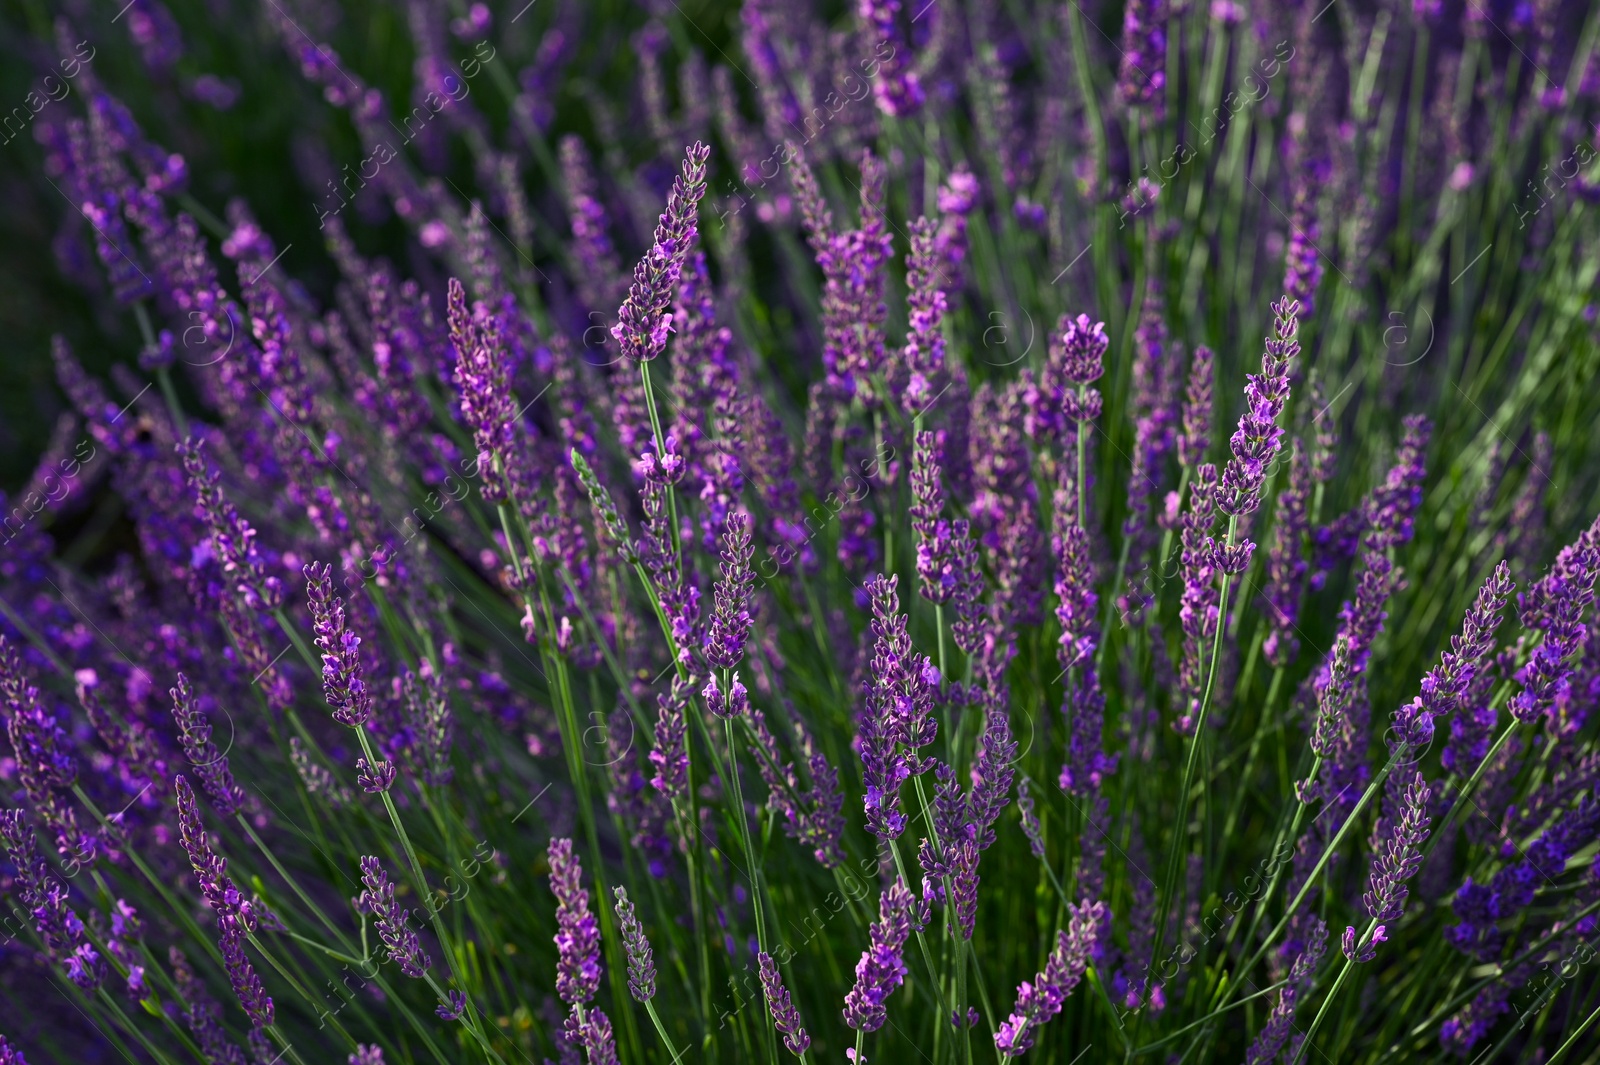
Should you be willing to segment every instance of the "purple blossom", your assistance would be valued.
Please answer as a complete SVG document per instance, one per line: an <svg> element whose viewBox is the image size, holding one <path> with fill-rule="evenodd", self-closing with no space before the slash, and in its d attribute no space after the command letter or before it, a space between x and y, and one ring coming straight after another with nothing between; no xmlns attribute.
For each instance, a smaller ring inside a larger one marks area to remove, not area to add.
<svg viewBox="0 0 1600 1065"><path fill-rule="evenodd" d="M629 295L618 312L618 321L610 331L625 356L634 361L650 361L662 353L674 319L668 305L676 294L682 267L697 236L696 205L704 193L709 147L697 142L688 149L681 176L675 181L654 234L654 244L635 269Z"/></svg>
<svg viewBox="0 0 1600 1065"><path fill-rule="evenodd" d="M872 1032L880 1029L887 1019L886 1001L893 991L902 984L908 971L902 958L904 946L913 929L913 917L916 907L915 897L901 880L897 880L883 892L880 901L880 918L869 928L870 946L863 953L855 969L856 981L845 1000L844 1019L847 1026L856 1031Z"/></svg>
<svg viewBox="0 0 1600 1065"><path fill-rule="evenodd" d="M879 398L871 394L870 377L887 369L884 329L887 307L884 301L884 268L894 250L883 207L886 166L868 150L861 155L860 228L839 232L834 230L832 218L804 156L792 143L788 147L793 158L789 174L796 191L809 242L824 273L823 314L823 361L827 387L847 399L861 392L870 403Z"/></svg>
<svg viewBox="0 0 1600 1065"><path fill-rule="evenodd" d="M1069 908L1070 917L1068 930L1058 931L1056 945L1048 957L1044 971L1039 973L1031 983L1026 981L1020 984L1014 1010L995 1034L995 1043L1003 1056L1019 1057L1034 1045L1036 1030L1060 1012L1063 1003L1081 980L1094 950L1101 921L1107 916L1105 903L1086 900Z"/></svg>
<svg viewBox="0 0 1600 1065"><path fill-rule="evenodd" d="M348 1057L348 1065L385 1065L382 1048L375 1044L358 1044L354 1052Z"/></svg>
<svg viewBox="0 0 1600 1065"><path fill-rule="evenodd" d="M950 557L952 550L950 526L941 517L943 506L942 472L938 452L936 433L924 429L915 435L911 477L912 505L909 511L912 527L917 537L916 564L922 597L940 605L950 600L956 579Z"/></svg>
<svg viewBox="0 0 1600 1065"><path fill-rule="evenodd" d="M707 708L716 718L731 719L741 717L749 710L748 691L739 680L738 673L733 673L726 694L719 688L716 677L710 677L701 693L706 702Z"/></svg>
<svg viewBox="0 0 1600 1065"><path fill-rule="evenodd" d="M1309 566L1303 546L1309 523L1308 510L1312 489L1310 459L1298 444L1292 449L1288 485L1278 497L1273 522L1273 532L1266 565L1266 588L1263 600L1271 629L1263 644L1263 655L1277 668L1285 668L1293 662L1298 652L1297 624L1304 590L1304 579Z"/></svg>
<svg viewBox="0 0 1600 1065"><path fill-rule="evenodd" d="M78 764L72 753L72 746L57 713L45 708L36 689L29 681L16 650L4 636L0 634L0 693L7 732L16 758L16 772L34 810L55 837L59 851L85 863L94 861L100 846L97 835L80 830L73 807L60 795L78 782Z"/></svg>
<svg viewBox="0 0 1600 1065"><path fill-rule="evenodd" d="M279 578L267 575L265 563L255 545L256 531L237 511L219 487L220 475L211 469L202 455L200 442L192 438L178 445L189 487L196 500L196 515L207 525L215 553L222 563L223 572L232 578L245 604L253 610L274 610L282 602L282 587Z"/></svg>
<svg viewBox="0 0 1600 1065"><path fill-rule="evenodd" d="M212 851L205 832L194 793L185 777L179 773L173 780L181 842L193 868L203 896L218 914L219 946L225 970L241 1005L257 1028L273 1024L274 1006L242 946L257 925L253 903L244 899L226 872L226 861Z"/></svg>
<svg viewBox="0 0 1600 1065"><path fill-rule="evenodd" d="M347 626L343 599L332 594L331 567L327 564L308 563L304 570L307 581L308 604L312 618L316 645L322 652L323 684L324 695L336 721L351 728L363 727L373 716L373 698L363 679L363 669L359 652L361 638Z"/></svg>
<svg viewBox="0 0 1600 1065"><path fill-rule="evenodd" d="M453 277L449 281L447 300L451 340L455 353L453 380L458 394L462 419L472 431L484 496L491 503L506 499L514 445L515 401L509 381L507 359L497 317L488 313L481 302L469 311L462 282Z"/></svg>
<svg viewBox="0 0 1600 1065"><path fill-rule="evenodd" d="M572 840L558 837L550 842L549 853L551 886L557 901L557 930L554 940L558 949L557 993L562 1000L576 1008L591 1002L598 990L601 973L599 954L599 931L594 915L590 912L588 894L581 884L581 865L573 853Z"/></svg>
<svg viewBox="0 0 1600 1065"><path fill-rule="evenodd" d="M702 648L707 662L716 669L731 669L742 660L752 624L750 612L754 578L751 565L753 555L749 516L741 511L730 511L727 516L720 567L722 579L714 585L712 620Z"/></svg>
<svg viewBox="0 0 1600 1065"><path fill-rule="evenodd" d="M614 889L617 921L623 939L628 965L628 984L630 992L636 1001L647 1002L654 997L656 989L656 974L651 947L624 887L619 886Z"/></svg>
<svg viewBox="0 0 1600 1065"><path fill-rule="evenodd" d="M1165 72L1167 63L1167 47L1166 36L1167 0L1132 0L1125 8L1117 89L1119 99L1131 106L1149 106L1153 119L1159 119L1164 113Z"/></svg>
<svg viewBox="0 0 1600 1065"><path fill-rule="evenodd" d="M1595 578L1600 571L1600 518L1575 543L1563 549L1550 573L1531 588L1523 611L1525 628L1542 632L1542 639L1516 677L1524 687L1510 699L1509 710L1516 719L1528 724L1550 710L1555 700L1566 691L1575 669L1568 660L1580 645L1586 632L1581 618L1594 599Z"/></svg>
<svg viewBox="0 0 1600 1065"><path fill-rule="evenodd" d="M1441 662L1424 676L1418 701L1418 714L1426 714L1430 719L1456 710L1483 670L1494 645L1494 638L1501 621L1501 615L1515 586L1508 563L1502 560L1480 589L1473 604L1464 617L1460 634L1452 637L1449 649L1442 653ZM1446 768L1454 768L1448 755L1445 760Z"/></svg>
<svg viewBox="0 0 1600 1065"><path fill-rule="evenodd" d="M673 535L668 504L669 488L659 476L647 476L640 495L645 515L644 534L637 544L637 555L650 573L662 612L666 619L669 637L676 648L679 663L686 666L692 663L701 592L685 577L682 555Z"/></svg>
<svg viewBox="0 0 1600 1065"><path fill-rule="evenodd" d="M29 912L47 955L67 968L70 980L87 991L93 991L105 978L105 966L87 944L83 923L68 904L68 888L55 874L40 852L36 835L26 822L21 810L0 811L0 842L8 859L16 870L11 887L18 899Z"/></svg>
<svg viewBox="0 0 1600 1065"><path fill-rule="evenodd" d="M586 1011L581 1021L576 1011L567 1018L564 1031L569 1041L587 1051L588 1065L620 1065L612 1025L607 1015L597 1006Z"/></svg>
<svg viewBox="0 0 1600 1065"><path fill-rule="evenodd" d="M1247 1051L1246 1065L1270 1065L1278 1056L1294 1029L1294 1014L1298 998L1305 992L1321 961L1326 945L1326 927L1320 919L1312 918L1312 928L1304 948L1296 958L1263 1027Z"/></svg>
<svg viewBox="0 0 1600 1065"><path fill-rule="evenodd" d="M1320 226L1317 210L1317 198L1320 192L1321 168L1313 162L1293 167L1292 181L1293 191L1290 212L1290 234L1285 253L1285 272L1283 287L1286 297L1299 303L1304 317L1310 317L1314 312L1313 298L1324 273L1316 241L1320 238Z"/></svg>
<svg viewBox="0 0 1600 1065"><path fill-rule="evenodd" d="M23 1052L9 1043L4 1036L0 1036L0 1065L27 1065Z"/></svg>
<svg viewBox="0 0 1600 1065"><path fill-rule="evenodd" d="M1057 657L1064 672L1093 659L1097 641L1097 618L1098 596L1095 590L1088 534L1079 520L1074 472L1067 463L1062 463L1060 473L1061 482L1056 495L1054 548L1057 561L1057 576L1054 589L1058 598L1056 615L1061 627Z"/></svg>
<svg viewBox="0 0 1600 1065"><path fill-rule="evenodd" d="M794 1055L803 1055L810 1045L810 1037L802 1026L798 1010L794 1007L776 962L766 951L758 953L759 974L764 995L776 1028L784 1037L784 1046Z"/></svg>
<svg viewBox="0 0 1600 1065"><path fill-rule="evenodd" d="M1204 463L1197 467L1190 489L1189 509L1181 518L1180 561L1184 584L1181 594L1179 616L1184 638L1179 680L1183 701L1177 726L1182 733L1190 731L1199 712L1204 676L1206 646L1216 633L1219 609L1219 594L1215 584L1217 569L1217 545L1212 533L1215 523L1215 500L1217 488L1217 472L1214 464Z"/></svg>
<svg viewBox="0 0 1600 1065"><path fill-rule="evenodd" d="M930 714L939 676L929 659L913 655L905 614L900 613L897 591L898 576L880 576L867 584L873 613L871 629L874 640L870 685L861 719L859 742L866 792L864 800L868 830L881 839L897 839L907 822L900 805L900 787L910 776L928 769L917 752L933 740L936 726Z"/></svg>
<svg viewBox="0 0 1600 1065"><path fill-rule="evenodd" d="M1177 448L1180 464L1191 468L1197 467L1204 459L1211 442L1213 407L1214 358L1212 350L1203 345L1196 347L1191 359L1182 414L1182 432L1178 435Z"/></svg>
<svg viewBox="0 0 1600 1065"><path fill-rule="evenodd" d="M218 752L211 740L211 727L185 675L179 672L177 686L169 691L173 701L173 717L179 731L179 740L201 784L221 816L229 817L238 812L245 800L245 795L232 776L226 756Z"/></svg>
<svg viewBox="0 0 1600 1065"><path fill-rule="evenodd" d="M907 267L908 334L900 357L907 378L900 402L908 417L919 418L937 398L941 390L940 381L944 374L945 350L942 325L948 304L944 289L947 284L937 247L936 224L925 216L913 221Z"/></svg>
<svg viewBox="0 0 1600 1065"><path fill-rule="evenodd" d="M376 930L390 960L398 964L405 975L414 979L422 978L432 962L423 949L416 932L409 927L408 911L395 900L395 887L375 856L363 856L360 860L363 889L357 900L357 908L373 916Z"/></svg>
<svg viewBox="0 0 1600 1065"><path fill-rule="evenodd" d="M397 777L398 769L392 761L377 759L371 762L360 756L357 760L357 782L364 792L371 794L381 793L389 791Z"/></svg>
<svg viewBox="0 0 1600 1065"><path fill-rule="evenodd" d="M1030 790L1028 778L1024 777L1018 784L1018 809L1023 832L1029 842L1030 848L1036 858L1044 859L1046 854L1041 825L1036 812L1035 803Z"/></svg>
<svg viewBox="0 0 1600 1065"><path fill-rule="evenodd" d="M1428 805L1434 792L1420 773L1412 771L1410 783L1403 790L1403 807L1398 825L1372 856L1367 891L1362 898L1370 918L1379 923L1392 923L1402 916L1408 892L1405 882L1415 875L1422 862L1421 849L1429 834Z"/></svg>
<svg viewBox="0 0 1600 1065"><path fill-rule="evenodd" d="M445 999L435 1008L435 1014L444 1020L449 1021L459 1020L464 1014L466 1010L466 997L461 991L454 989L445 991Z"/></svg>
<svg viewBox="0 0 1600 1065"><path fill-rule="evenodd" d="M1241 517L1254 512L1260 504L1268 469L1280 450L1283 431L1276 423L1289 397L1291 363L1300 350L1297 339L1299 305L1286 296L1272 307L1275 319L1272 335L1267 339L1261 373L1247 377L1246 409L1230 442L1234 456L1224 469L1217 499L1218 509L1233 517Z"/></svg>
<svg viewBox="0 0 1600 1065"><path fill-rule="evenodd" d="M655 770L655 775L650 782L668 801L675 801L687 791L689 766L687 750L687 724L685 713L689 700L690 682L674 675L669 692L658 695L658 717L655 732L655 747L647 755Z"/></svg>
<svg viewBox="0 0 1600 1065"><path fill-rule="evenodd" d="M913 115L922 107L925 97L917 72L910 62L910 47L900 30L898 19L902 6L899 0L858 0L857 14L874 43L873 54L879 63L877 76L872 85L878 108L886 115L903 118Z"/></svg>

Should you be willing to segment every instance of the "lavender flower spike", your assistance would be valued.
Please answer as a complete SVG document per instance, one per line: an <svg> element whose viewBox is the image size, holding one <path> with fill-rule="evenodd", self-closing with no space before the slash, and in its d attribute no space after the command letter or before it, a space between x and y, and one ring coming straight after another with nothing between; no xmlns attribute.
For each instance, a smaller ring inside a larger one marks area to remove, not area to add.
<svg viewBox="0 0 1600 1065"><path fill-rule="evenodd" d="M948 304L943 287L948 284L936 245L937 225L930 219L923 217L916 220L911 226L911 248L908 260L908 335L902 358L909 377L900 401L907 415L916 419L937 397L938 382L944 371L945 348L942 325Z"/></svg>
<svg viewBox="0 0 1600 1065"><path fill-rule="evenodd" d="M784 1046L794 1055L803 1055L810 1045L810 1037L802 1026L798 1010L794 1007L777 965L771 955L763 951L758 954L759 974L765 998L777 1029L784 1037Z"/></svg>
<svg viewBox="0 0 1600 1065"><path fill-rule="evenodd" d="M658 696L658 717L655 733L656 747L647 755L657 774L649 782L669 801L674 801L687 791L688 783L687 725L685 711L688 705L690 688L689 682L674 675L669 693Z"/></svg>
<svg viewBox="0 0 1600 1065"><path fill-rule="evenodd" d="M1581 644L1586 631L1582 620L1587 607L1594 601L1596 576L1600 571L1600 517L1575 543L1563 549L1549 573L1532 588L1524 612L1524 624L1530 629L1543 630L1543 639L1517 677L1524 687L1509 702L1509 711L1518 721L1529 723L1550 707L1557 697L1568 688L1575 668L1569 660Z"/></svg>
<svg viewBox="0 0 1600 1065"><path fill-rule="evenodd" d="M714 604L710 628L705 638L703 649L706 659L715 669L731 669L742 660L752 624L750 612L754 578L751 563L753 556L749 516L741 511L730 511L727 515L720 569L723 578L714 585Z"/></svg>
<svg viewBox="0 0 1600 1065"><path fill-rule="evenodd" d="M239 810L246 798L233 777L226 756L219 753L211 738L211 727L204 713L196 703L195 695L186 676L179 672L177 687L169 690L173 701L173 717L179 731L179 740L203 787L221 816L230 817Z"/></svg>
<svg viewBox="0 0 1600 1065"><path fill-rule="evenodd" d="M1150 106L1155 119L1164 114L1164 96L1167 47L1165 32L1168 4L1163 0L1132 0L1126 5L1121 50L1122 57L1117 84L1118 97L1129 106Z"/></svg>
<svg viewBox="0 0 1600 1065"><path fill-rule="evenodd" d="M916 71L902 51L910 52L896 20L902 7L900 0L860 0L856 13L874 37L873 53L880 63L878 76L873 85L877 106L886 116L905 117L915 114L925 102L925 95Z"/></svg>
<svg viewBox="0 0 1600 1065"><path fill-rule="evenodd" d="M679 275L697 236L697 204L704 192L709 148L699 141L688 149L682 173L674 184L654 234L654 245L634 269L632 285L611 332L625 356L635 361L650 361L662 353L674 319L669 305L678 288Z"/></svg>
<svg viewBox="0 0 1600 1065"><path fill-rule="evenodd" d="M1008 1057L1019 1057L1034 1045L1034 1031L1059 1013L1064 1001L1080 981L1087 967L1106 908L1103 902L1090 903L1086 898L1080 905L1070 907L1069 929L1058 932L1057 944L1047 960L1045 970L1037 975L1033 984L1025 981L1019 986L1016 1005L1012 1013L995 1034L995 1042L1001 1053Z"/></svg>
<svg viewBox="0 0 1600 1065"><path fill-rule="evenodd" d="M430 965L430 958L422 948L417 933L408 926L408 911L395 901L395 888L375 856L363 856L360 860L364 889L358 897L357 904L360 909L374 916L376 929L390 960L396 962L407 977L420 980Z"/></svg>
<svg viewBox="0 0 1600 1065"><path fill-rule="evenodd" d="M1196 347L1191 360L1182 413L1182 431L1177 440L1177 449L1180 463L1186 467L1194 468L1204 461L1211 442L1213 407L1214 355L1208 347L1202 345Z"/></svg>
<svg viewBox="0 0 1600 1065"><path fill-rule="evenodd" d="M601 973L599 957L599 933L595 917L589 910L588 894L581 885L581 867L568 838L558 838L551 841L549 849L551 887L557 901L557 932L554 938L558 951L557 992L562 1000L576 1007L591 1002L598 989Z"/></svg>
<svg viewBox="0 0 1600 1065"><path fill-rule="evenodd" d="M903 881L898 880L881 895L879 920L872 925L869 933L871 944L863 953L856 969L856 983L845 998L844 1021L852 1030L869 1032L878 1030L887 1020L886 999L903 981L908 969L901 958L904 945L912 930L912 913L917 902Z"/></svg>
<svg viewBox="0 0 1600 1065"><path fill-rule="evenodd" d="M453 378L459 395L462 418L472 430L478 470L483 478L485 498L496 502L506 498L506 470L514 444L515 403L507 373L507 361L497 319L493 314L476 314L468 307L462 282L453 277L448 282L447 303L451 340L456 352Z"/></svg>
<svg viewBox="0 0 1600 1065"><path fill-rule="evenodd" d="M237 588L247 605L254 609L273 610L282 602L282 587L278 578L267 574L265 564L255 547L256 531L237 511L221 490L217 473L211 469L202 454L200 442L191 438L177 445L188 484L196 499L196 514L208 525L212 544L222 563L224 572L238 582Z"/></svg>
<svg viewBox="0 0 1600 1065"><path fill-rule="evenodd" d="M1363 895L1363 902L1370 917L1381 924L1397 921L1403 913L1408 890L1404 883L1415 875L1422 862L1421 849L1429 834L1428 806L1432 796L1431 787L1418 773L1404 791L1401 818L1393 833L1373 856L1370 867L1368 891Z"/></svg>
<svg viewBox="0 0 1600 1065"><path fill-rule="evenodd" d="M359 654L360 637L346 627L343 599L332 595L331 567L327 564L308 563L304 570L307 581L308 602L316 635L316 644L322 652L324 694L337 722L353 728L361 727L371 718L373 711L372 695L362 680L362 667Z"/></svg>
<svg viewBox="0 0 1600 1065"><path fill-rule="evenodd" d="M217 913L220 932L218 944L226 973L241 1005L256 1028L273 1025L275 1013L273 1002L244 951L243 944L257 925L253 905L244 899L226 872L226 861L210 849L194 793L185 777L179 774L174 779L180 838L197 878L202 894Z"/></svg>
<svg viewBox="0 0 1600 1065"><path fill-rule="evenodd" d="M28 1065L21 1050L14 1047L9 1043L4 1036L0 1036L0 1065Z"/></svg>
<svg viewBox="0 0 1600 1065"><path fill-rule="evenodd" d="M1292 1030L1296 1002L1304 987L1319 965L1326 945L1326 927L1319 919L1312 917L1313 925L1305 947L1291 967L1288 979L1280 992L1278 1000L1270 1012L1266 1023L1247 1051L1246 1065L1271 1065L1287 1041Z"/></svg>
<svg viewBox="0 0 1600 1065"><path fill-rule="evenodd" d="M1298 352L1298 304L1287 297L1272 306L1275 317L1272 336L1267 339L1261 374L1249 376L1246 391L1247 409L1230 441L1234 457L1223 470L1216 506L1224 513L1237 518L1252 513L1260 506L1268 468L1281 448L1283 430L1276 424L1289 396L1289 369L1291 361Z"/></svg>
<svg viewBox="0 0 1600 1065"><path fill-rule="evenodd" d="M618 886L614 889L617 920L623 938L628 964L628 984L630 992L637 1002L647 1002L654 997L656 976L651 947L624 887Z"/></svg>

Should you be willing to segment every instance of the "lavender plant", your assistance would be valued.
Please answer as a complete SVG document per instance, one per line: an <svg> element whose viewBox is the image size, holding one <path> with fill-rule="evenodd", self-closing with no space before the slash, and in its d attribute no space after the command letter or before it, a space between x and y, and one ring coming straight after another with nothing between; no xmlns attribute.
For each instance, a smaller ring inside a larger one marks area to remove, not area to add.
<svg viewBox="0 0 1600 1065"><path fill-rule="evenodd" d="M9 373L36 376L10 436L0 555L0 921L0 1061L233 1065L879 1061L1445 1062L1600 1063L1600 435L1599 227L1600 11L1585 3L1057 3L1029 0L577 2L134 0L121 10L69 0L6 12L0 127L18 165L6 188Z"/></svg>

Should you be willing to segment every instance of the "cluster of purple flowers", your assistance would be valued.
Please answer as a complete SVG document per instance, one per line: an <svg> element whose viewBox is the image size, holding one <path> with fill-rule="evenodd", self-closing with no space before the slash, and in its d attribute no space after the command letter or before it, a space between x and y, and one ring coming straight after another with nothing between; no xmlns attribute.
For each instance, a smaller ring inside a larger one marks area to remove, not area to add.
<svg viewBox="0 0 1600 1065"><path fill-rule="evenodd" d="M1538 966L1594 935L1600 859L1587 860L1600 824L1600 519L1540 574L1572 500L1588 487L1581 382L1592 379L1594 314L1531 323L1528 357L1484 356L1477 331L1393 394L1433 394L1448 379L1464 399L1508 384L1504 441L1531 469L1514 485L1503 453L1459 444L1467 411L1389 417L1390 377L1369 360L1372 264L1386 259L1400 291L1428 291L1439 244L1506 183L1480 183L1472 145L1484 128L1517 131L1498 151L1520 151L1593 118L1600 65L1560 4L1534 3L1508 15L1536 73L1518 80L1487 45L1481 3L1441 31L1442 7L1416 4L1416 19L1341 13L1345 71L1319 10L1128 0L1113 57L1076 6L742 0L742 60L702 52L693 13L648 0L629 39L638 77L619 113L615 86L561 73L589 48L593 15L563 0L512 17L484 3L407 2L412 84L398 105L320 37L346 31L337 15L264 4L267 29L319 99L347 116L364 156L348 213L317 209L329 269L290 278L292 244L242 198L205 205L227 182L191 183L84 59L71 101L32 112L46 172L71 209L54 242L63 270L84 283L113 343L138 327L138 357L96 381L56 337L50 348L69 401L0 552L0 890L20 904L0 981L48 972L72 1007L110 1024L103 1038L166 1065L170 1046L213 1065L288 1059L304 1037L298 997L374 933L382 957L416 983L381 987L321 1058L383 1065L384 1023L403 1017L390 1057L449 1056L410 1009L422 994L464 1052L611 1065L644 1053L640 1003L675 1061L685 1033L707 1061L751 1053L747 1014L723 1034L712 1001L721 976L753 974L778 1038L803 1059L839 1034L801 1022L821 998L818 957L861 950L841 1016L857 1063L904 1048L894 1010L937 1025L934 1056L963 1061L996 973L1018 986L1013 1009L988 1017L1000 1057L1047 1054L1096 1025L1108 999L1130 1054L1241 1051L1249 1065L1309 1057L1324 1020L1342 1025L1342 1047L1382 1055L1353 1030L1344 979L1359 969L1372 994L1430 1005L1401 936L1435 927L1481 987L1433 1013L1442 1049L1469 1054ZM1286 97L1232 112L1225 151L1194 165L1167 90L1212 97L1245 53L1280 30L1294 43ZM121 29L172 106L247 98L200 64L163 0L134 0ZM1227 865L1277 825L1295 860L1276 854L1247 919L1182 976L1159 973L1155 947L1235 920ZM1257 373L1237 364L1233 304L1261 276L1283 291ZM1520 308L1567 306L1464 271L1439 297ZM1594 250L1590 213L1535 230L1554 270ZM297 124L292 162L334 189L320 118ZM1465 607L1460 629L1408 702L1394 670L1426 661L1424 642ZM1212 183L1272 181L1262 233ZM1214 242L1246 234L1227 304L1215 298ZM1313 769L1277 807L1253 794L1309 749ZM479 896L422 931L441 879ZM1411 189L1445 187L1473 210L1416 211ZM777 938L822 883L801 955ZM318 873L360 867L353 915ZM833 80L834 59L868 50L855 93ZM1261 976L1276 986L1263 1019L1235 1007ZM1348 374L1360 416L1334 414L1330 373ZM597 890L647 874L593 911L576 837ZM520 884L546 845L551 899ZM1337 982L1321 983L1330 927L1343 929ZM1407 151L1385 154L1385 117L1406 115ZM1551 1006L1549 1028L1576 1029L1578 996ZM1125 239L1100 226L1106 208L1141 218ZM1215 423L1239 413L1226 456L1213 454ZM395 261L362 249L393 221ZM414 884L396 883L375 854L401 855ZM56 51L72 50L74 11L59 13ZM543 971L553 991L540 1022L529 1004Z"/></svg>

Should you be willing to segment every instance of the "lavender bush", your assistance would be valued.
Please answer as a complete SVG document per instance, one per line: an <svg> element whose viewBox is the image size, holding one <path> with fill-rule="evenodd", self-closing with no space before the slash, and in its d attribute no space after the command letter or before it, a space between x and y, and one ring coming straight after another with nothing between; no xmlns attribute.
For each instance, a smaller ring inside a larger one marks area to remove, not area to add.
<svg viewBox="0 0 1600 1065"><path fill-rule="evenodd" d="M1582 3L926 0L317 4L302 0L68 0L5 14L12 207L7 286L26 297L8 361L54 369L41 434L0 506L0 712L9 742L0 761L0 1063L579 1063L982 1060L1217 1062L1600 1062L1600 611L1600 340L1596 316L1600 8Z"/></svg>

